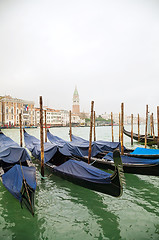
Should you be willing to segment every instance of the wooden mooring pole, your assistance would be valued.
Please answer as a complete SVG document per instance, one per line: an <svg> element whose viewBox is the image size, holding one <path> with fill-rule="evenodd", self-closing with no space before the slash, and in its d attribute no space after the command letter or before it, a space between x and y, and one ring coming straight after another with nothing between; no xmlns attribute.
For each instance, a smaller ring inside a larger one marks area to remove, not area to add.
<svg viewBox="0 0 159 240"><path fill-rule="evenodd" d="M70 137L70 141L72 141L72 129L71 116L71 109L69 112L69 129L70 127L69 133Z"/></svg>
<svg viewBox="0 0 159 240"><path fill-rule="evenodd" d="M92 145L91 147L92 143L92 132L93 118L93 113L94 101L92 101L91 104L91 111L90 126L90 133L89 144L88 159L88 164L90 164L91 154L91 149Z"/></svg>
<svg viewBox="0 0 159 240"><path fill-rule="evenodd" d="M44 148L43 133L43 109L42 96L40 96L40 133L41 147L41 174L43 178L44 176Z"/></svg>
<svg viewBox="0 0 159 240"><path fill-rule="evenodd" d="M45 142L47 142L47 121L46 110L44 110L45 116Z"/></svg>
<svg viewBox="0 0 159 240"><path fill-rule="evenodd" d="M154 120L153 113L152 114L152 131L153 141L155 138L154 125Z"/></svg>
<svg viewBox="0 0 159 240"><path fill-rule="evenodd" d="M113 129L113 113L111 111L111 123L112 135L112 142L114 142L114 138Z"/></svg>
<svg viewBox="0 0 159 240"><path fill-rule="evenodd" d="M21 114L20 112L19 116L20 130L20 147L22 147L22 119Z"/></svg>
<svg viewBox="0 0 159 240"><path fill-rule="evenodd" d="M124 153L123 137L123 133L124 121L124 103L121 103L121 155L125 154Z"/></svg>
<svg viewBox="0 0 159 240"><path fill-rule="evenodd" d="M120 116L120 112L119 115L119 141L120 143L121 135L121 125Z"/></svg>
<svg viewBox="0 0 159 240"><path fill-rule="evenodd" d="M153 129L152 124L153 126L152 119L152 113L150 116L150 136L153 136Z"/></svg>
<svg viewBox="0 0 159 240"><path fill-rule="evenodd" d="M157 122L158 132L157 145L159 149L159 106L157 106Z"/></svg>
<svg viewBox="0 0 159 240"><path fill-rule="evenodd" d="M147 146L147 131L148 117L148 105L146 105L146 119L145 132L145 149Z"/></svg>
<svg viewBox="0 0 159 240"><path fill-rule="evenodd" d="M94 141L96 141L96 137L95 124L96 119L95 110L94 112L94 116L93 121L94 119L93 123L94 127Z"/></svg>
<svg viewBox="0 0 159 240"><path fill-rule="evenodd" d="M121 135L121 126L120 115L120 111L119 114L119 141L120 143Z"/></svg>
<svg viewBox="0 0 159 240"><path fill-rule="evenodd" d="M131 114L131 145L133 145L133 114Z"/></svg>
<svg viewBox="0 0 159 240"><path fill-rule="evenodd" d="M140 118L138 113L138 143L140 140Z"/></svg>

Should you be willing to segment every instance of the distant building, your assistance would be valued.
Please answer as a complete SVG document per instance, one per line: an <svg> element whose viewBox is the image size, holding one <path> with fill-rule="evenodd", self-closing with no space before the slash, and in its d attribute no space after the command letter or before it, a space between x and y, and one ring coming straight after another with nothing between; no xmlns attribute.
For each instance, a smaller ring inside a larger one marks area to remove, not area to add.
<svg viewBox="0 0 159 240"><path fill-rule="evenodd" d="M65 110L57 110L49 108L45 106L44 108L43 106L43 124L45 124L45 109L46 111L46 121L47 127L52 127L52 126L56 127L65 126L69 126L69 111ZM80 126L84 126L85 124L85 120L80 119L80 117L79 116L75 114L71 114L71 121L72 125ZM35 108L36 124L39 125L40 123L40 108Z"/></svg>
<svg viewBox="0 0 159 240"><path fill-rule="evenodd" d="M44 112L46 109L46 124L49 126L63 126L61 113L60 110L58 110L52 109L46 106L44 106L43 109L43 124L45 124L45 112ZM40 108L35 108L36 122L37 125L41 124L40 123Z"/></svg>
<svg viewBox="0 0 159 240"><path fill-rule="evenodd" d="M0 122L1 126L4 125L11 126L15 126L19 125L19 115L21 112L22 116L22 124L26 126L36 125L35 124L35 117L34 102L20 99L14 98L8 95L9 96L1 96L0 99Z"/></svg>
<svg viewBox="0 0 159 240"><path fill-rule="evenodd" d="M72 113L75 114L79 115L80 114L80 110L79 95L77 89L77 88L76 86L74 92L73 96L73 100Z"/></svg>

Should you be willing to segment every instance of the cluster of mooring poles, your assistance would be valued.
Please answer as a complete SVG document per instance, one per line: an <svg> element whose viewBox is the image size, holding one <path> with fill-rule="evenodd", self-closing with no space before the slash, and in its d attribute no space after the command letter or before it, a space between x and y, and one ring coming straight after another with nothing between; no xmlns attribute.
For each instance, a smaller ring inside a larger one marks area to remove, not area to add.
<svg viewBox="0 0 159 240"><path fill-rule="evenodd" d="M147 148L147 140L148 136L151 136L153 142L155 139L154 124L154 120L153 113L150 115L149 116L148 105L146 105L146 118L145 131L144 140L145 148ZM121 154L123 154L123 135L124 117L124 105L125 104L121 103L121 115L119 112L119 142L121 142ZM159 106L157 106L157 124L158 130L157 143L158 149L159 147ZM131 145L133 145L133 114L131 114ZM114 142L113 127L113 114L111 111L111 126L112 138L112 142ZM140 142L140 117L138 113L138 121L137 119L138 125L138 142Z"/></svg>
<svg viewBox="0 0 159 240"><path fill-rule="evenodd" d="M124 151L123 138L123 134L124 118L124 103L121 103L121 113L119 113L119 142L121 142L121 155L123 155ZM113 114L111 111L111 128L112 142L114 142L114 138L113 125Z"/></svg>
<svg viewBox="0 0 159 240"><path fill-rule="evenodd" d="M146 105L146 118L145 129L145 133L144 137L145 141L144 144L146 149L147 147L147 140L148 136L151 136L152 137L152 141L156 140L155 139L154 124L154 120L153 113L149 114L148 105ZM157 120L158 130L157 145L159 148L159 106L157 106ZM133 114L131 114L131 145L133 145ZM138 143L140 140L140 117L138 113Z"/></svg>
<svg viewBox="0 0 159 240"><path fill-rule="evenodd" d="M43 178L44 176L44 146L43 125L43 105L42 96L40 96L40 132L41 152L41 174ZM96 119L94 108L94 101L91 101L91 107L90 128L89 144L88 159L88 164L90 163L91 157L92 135L93 130L94 132L94 141L96 141L95 122L95 117ZM119 141L121 144L121 155L125 154L124 153L123 135L124 121L124 103L121 103L121 113L119 113ZM148 126L148 116L149 118L148 111L148 105L146 105L146 114L145 135L145 149L147 146ZM154 127L154 123L153 112L150 116L150 133L152 137L153 135L153 141L155 138ZM72 132L71 115L71 111L69 111L69 129L70 141L72 141ZM20 145L22 148L22 120L21 113L19 114L20 130ZM157 145L159 148L159 106L157 106L157 122L158 130ZM131 114L131 145L133 145L133 114ZM45 122L45 142L47 142L47 127L46 110L44 110ZM113 123L113 114L111 111L111 126L112 138L112 142L114 142ZM140 117L138 113L138 141L140 141Z"/></svg>

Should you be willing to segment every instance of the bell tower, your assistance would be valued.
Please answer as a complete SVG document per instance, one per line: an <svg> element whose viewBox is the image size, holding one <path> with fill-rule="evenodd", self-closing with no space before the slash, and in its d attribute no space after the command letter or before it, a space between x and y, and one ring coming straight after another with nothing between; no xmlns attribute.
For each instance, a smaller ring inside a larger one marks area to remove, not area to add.
<svg viewBox="0 0 159 240"><path fill-rule="evenodd" d="M80 108L79 99L79 95L77 89L77 88L76 86L74 92L73 96L73 100L72 113L79 114L80 114Z"/></svg>

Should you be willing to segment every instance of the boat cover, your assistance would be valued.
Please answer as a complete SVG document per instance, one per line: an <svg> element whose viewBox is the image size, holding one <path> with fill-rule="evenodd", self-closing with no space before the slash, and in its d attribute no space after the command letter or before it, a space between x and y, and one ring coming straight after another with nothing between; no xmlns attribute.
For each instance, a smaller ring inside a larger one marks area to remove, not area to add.
<svg viewBox="0 0 159 240"><path fill-rule="evenodd" d="M58 172L65 174L68 174L76 178L78 178L89 181L95 183L106 184L110 184L111 182L111 177L110 179L111 174L109 173L107 173L88 164L82 161L78 161L74 160L71 159L64 163L59 166L55 167L55 171Z"/></svg>
<svg viewBox="0 0 159 240"><path fill-rule="evenodd" d="M159 155L159 150L157 149L150 149L137 147L134 151L129 154L143 155Z"/></svg>
<svg viewBox="0 0 159 240"><path fill-rule="evenodd" d="M81 157L88 156L89 146L89 141L86 140L82 138L72 135L72 141L70 142L64 140L56 136L55 136L48 131L47 134L47 136L50 142L53 143L57 144L58 146L62 146L67 145L68 150L69 150L72 155ZM121 149L121 144L118 142L110 142L104 141L100 140L102 141L93 141L92 144L91 156L94 157L99 153L106 151L112 151L116 149L117 148Z"/></svg>
<svg viewBox="0 0 159 240"><path fill-rule="evenodd" d="M81 146L81 145L85 146L89 146L89 141L77 136L76 136L72 134L72 143L75 143L78 147L78 145Z"/></svg>
<svg viewBox="0 0 159 240"><path fill-rule="evenodd" d="M36 171L35 167L30 167L22 166L23 172L23 174L22 173L21 166L17 164L16 164L8 171L4 174L2 176L2 180L3 184L12 195L20 201L22 200L22 196L21 192L23 181L23 175L24 173L24 178L25 178L28 185L35 191L36 187Z"/></svg>
<svg viewBox="0 0 159 240"><path fill-rule="evenodd" d="M44 160L45 164L46 162L50 161L57 151L59 150L59 152L65 156L71 156L71 152L70 154L68 147L64 145L65 146L57 146L57 144L48 142L47 142L45 143L44 144ZM24 138L25 144L28 149L32 154L34 157L40 160L41 160L41 145L40 140L24 131Z"/></svg>
<svg viewBox="0 0 159 240"><path fill-rule="evenodd" d="M153 165L157 164L158 166L159 162L159 159L151 159L141 158L137 158L129 156L121 155L121 157L122 163L129 164L145 164L143 165L151 164L155 164ZM103 157L103 159L110 161L114 161L113 158L113 153L109 152L106 156Z"/></svg>
<svg viewBox="0 0 159 240"><path fill-rule="evenodd" d="M99 148L101 152L106 151L113 151L118 148L121 150L121 146L120 142L112 142L100 140L98 141L94 141L92 142L92 146L94 146L94 145ZM89 147L89 141L77 136L73 135L72 136L72 142L70 143L76 144L78 146Z"/></svg>
<svg viewBox="0 0 159 240"><path fill-rule="evenodd" d="M30 160L30 158L29 154L25 148L19 146L18 144L1 132L0 133L0 160L4 160L2 161L13 164L14 163L18 162L20 159L22 163L23 162L27 160Z"/></svg>

